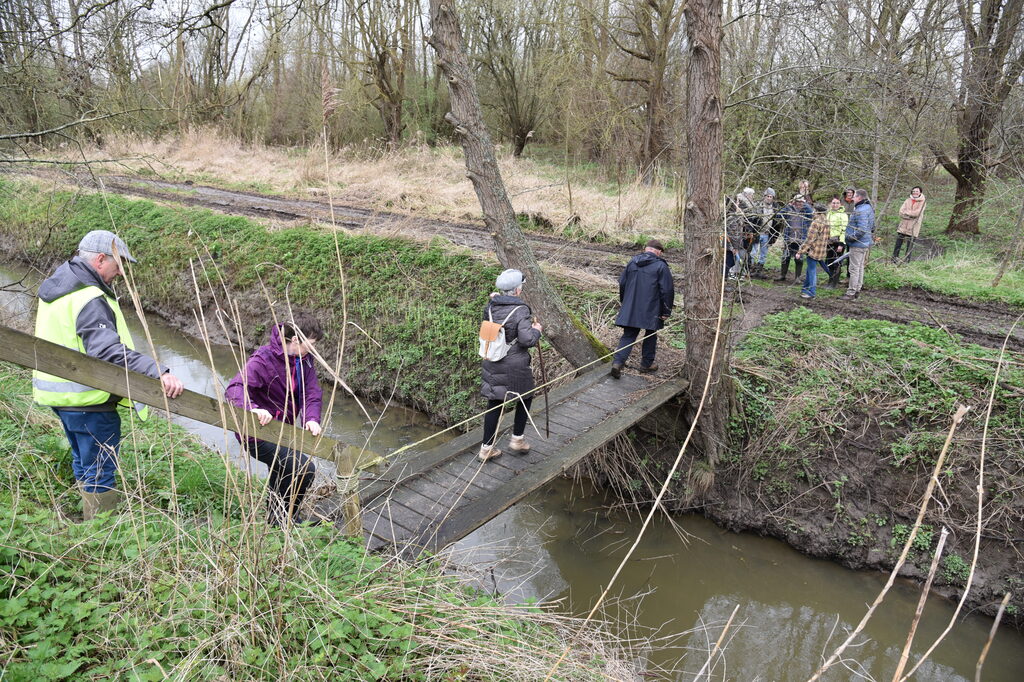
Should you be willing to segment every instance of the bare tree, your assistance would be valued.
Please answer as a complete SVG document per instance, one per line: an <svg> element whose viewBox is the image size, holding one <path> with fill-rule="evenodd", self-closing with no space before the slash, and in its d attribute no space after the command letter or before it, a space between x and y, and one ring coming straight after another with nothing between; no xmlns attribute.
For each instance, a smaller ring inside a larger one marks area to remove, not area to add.
<svg viewBox="0 0 1024 682"><path fill-rule="evenodd" d="M722 351L715 349L719 316L719 288L723 275L721 236L722 232L722 126L721 73L722 3L718 0L690 0L685 7L688 60L686 79L687 175L687 195L684 218L684 271L682 281L685 314L686 352L685 372L691 385L690 411L692 416L701 397L698 392L709 372L713 375L698 431L701 446L709 463L713 466L724 444L728 415L728 392L722 380L724 363Z"/></svg>
<svg viewBox="0 0 1024 682"><path fill-rule="evenodd" d="M1024 70L1024 42L1021 35L1024 0L965 0L957 4L966 44L958 105L958 151L955 163L941 149L935 148L936 157L957 182L954 208L947 229L951 233L979 233L978 210L984 199L990 161L990 144L992 133L1013 86L1018 83Z"/></svg>
<svg viewBox="0 0 1024 682"><path fill-rule="evenodd" d="M491 139L483 121L475 83L462 42L461 30L451 0L430 0L432 35L427 39L438 55L438 65L446 77L451 97L452 111L445 117L454 127L462 142L468 174L482 208L485 223L494 238L499 261L507 267L514 267L524 272L532 283L527 299L544 324L547 338L569 362L578 367L597 359L597 342L570 313L538 264L528 243L518 224L500 173Z"/></svg>

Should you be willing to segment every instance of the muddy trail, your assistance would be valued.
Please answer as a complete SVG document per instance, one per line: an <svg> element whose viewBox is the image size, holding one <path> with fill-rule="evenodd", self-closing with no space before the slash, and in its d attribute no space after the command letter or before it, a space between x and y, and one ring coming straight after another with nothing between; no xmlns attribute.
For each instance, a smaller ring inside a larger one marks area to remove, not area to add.
<svg viewBox="0 0 1024 682"><path fill-rule="evenodd" d="M476 252L493 253L493 239L481 223L452 222L377 211L319 200L287 198L193 184L117 175L96 176L83 172L71 175L46 169L22 170L38 178L70 180L81 186L126 195L205 208L229 214L288 222L333 224L350 231L401 237L426 242L439 237ZM734 342L759 325L764 316L804 305L825 316L841 315L856 318L868 318L900 323L917 322L959 335L971 342L990 347L1000 347L1022 310L1002 303L972 301L910 288L894 290L864 290L856 301L839 300L840 291L819 290L819 298L809 301L800 298L800 289L791 283L757 282L748 280L727 295L726 306L732 313L732 338ZM526 234L536 256L547 266L568 276L613 287L623 265L637 250L636 246L577 242L532 232ZM1012 352L1024 352L1024 325L1013 329L1006 347ZM666 257L680 281L682 269L681 253L667 252ZM924 258L935 253L930 249L916 254Z"/></svg>

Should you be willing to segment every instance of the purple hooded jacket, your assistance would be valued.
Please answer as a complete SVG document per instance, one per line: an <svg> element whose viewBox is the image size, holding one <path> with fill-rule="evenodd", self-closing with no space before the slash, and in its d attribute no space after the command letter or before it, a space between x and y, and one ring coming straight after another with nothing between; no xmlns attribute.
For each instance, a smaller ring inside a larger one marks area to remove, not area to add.
<svg viewBox="0 0 1024 682"><path fill-rule="evenodd" d="M285 355L279 324L274 326L271 331L269 343L256 349L246 363L244 373L240 372L229 382L225 394L226 399L238 407L248 410L260 408L269 411L276 419L303 427L309 421L321 422L322 392L316 373L312 355L302 357Z"/></svg>

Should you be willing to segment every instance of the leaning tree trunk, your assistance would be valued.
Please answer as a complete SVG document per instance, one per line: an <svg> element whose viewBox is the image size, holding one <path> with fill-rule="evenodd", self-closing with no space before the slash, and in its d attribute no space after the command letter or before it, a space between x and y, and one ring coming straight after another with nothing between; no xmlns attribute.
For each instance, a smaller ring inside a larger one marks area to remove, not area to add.
<svg viewBox="0 0 1024 682"><path fill-rule="evenodd" d="M576 368L597 359L600 343L571 315L539 266L527 241L519 226L500 173L491 139L483 122L480 104L474 81L462 43L461 32L451 0L430 0L432 34L427 40L438 55L438 65L448 81L452 110L445 117L452 125L462 141L468 174L482 208L485 223L495 241L496 255L503 265L521 270L530 282L525 298L545 327L545 335L559 352Z"/></svg>
<svg viewBox="0 0 1024 682"><path fill-rule="evenodd" d="M722 380L724 333L718 339L718 349L714 348L719 314L720 286L723 275L722 232L722 151L723 147L720 49L722 30L720 0L692 0L686 5L685 16L689 56L686 87L687 159L687 197L684 216L683 288L686 342L686 375L690 382L690 416L694 417L709 370L713 376L698 427L699 443L709 463L714 466L724 442L729 408L728 390Z"/></svg>

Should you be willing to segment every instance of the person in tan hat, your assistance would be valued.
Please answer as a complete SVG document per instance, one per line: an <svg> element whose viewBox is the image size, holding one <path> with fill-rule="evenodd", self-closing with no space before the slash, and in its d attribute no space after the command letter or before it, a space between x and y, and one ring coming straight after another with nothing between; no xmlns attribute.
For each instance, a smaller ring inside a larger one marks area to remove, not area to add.
<svg viewBox="0 0 1024 682"><path fill-rule="evenodd" d="M98 230L87 233L79 243L78 255L57 267L54 273L39 285L35 336L136 372L160 379L166 396L172 399L183 393L182 382L153 359L134 350L133 341L111 285L114 279L123 273L123 264L136 262L123 241L110 231ZM33 398L37 403L51 407L61 421L72 450L72 467L83 501L83 516L87 521L98 512L116 509L120 496L114 485L121 431L117 405L133 406L128 400L62 377L46 374L37 370L33 374ZM146 412L144 406L135 406L144 420Z"/></svg>

